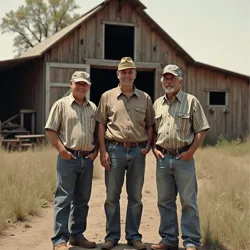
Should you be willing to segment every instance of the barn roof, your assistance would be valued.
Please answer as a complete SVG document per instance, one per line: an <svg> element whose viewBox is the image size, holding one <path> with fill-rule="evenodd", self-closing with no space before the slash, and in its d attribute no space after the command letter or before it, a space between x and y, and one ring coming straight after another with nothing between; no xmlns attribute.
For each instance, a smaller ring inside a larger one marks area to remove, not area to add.
<svg viewBox="0 0 250 250"><path fill-rule="evenodd" d="M4 67L9 67L17 65L25 61L36 58L41 56L55 44L61 40L72 31L75 29L88 19L94 15L104 7L111 0L106 0L101 3L87 12L78 19L75 22L56 33L50 37L44 40L40 43L24 52L20 57L8 60L0 61L0 69ZM139 0L126 0L132 6L133 10L145 20L149 26L157 32L165 42L171 46L176 52L178 56L182 57L186 62L191 64L207 68L214 70L217 70L242 77L249 77L249 76L231 71L224 69L197 62L193 58L172 38L145 12L146 6L142 4Z"/></svg>

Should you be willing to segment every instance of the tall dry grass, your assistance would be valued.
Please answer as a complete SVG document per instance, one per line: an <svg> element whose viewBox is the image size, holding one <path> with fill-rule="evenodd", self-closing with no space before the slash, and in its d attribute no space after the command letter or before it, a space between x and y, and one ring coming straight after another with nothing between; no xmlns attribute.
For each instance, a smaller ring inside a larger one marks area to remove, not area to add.
<svg viewBox="0 0 250 250"><path fill-rule="evenodd" d="M32 215L38 213L40 208L48 203L48 201L52 200L55 188L55 183L56 163L57 153L55 149L50 147L48 147L41 150L22 152L13 152L9 153L0 149L0 205L0 234L9 221L24 220L27 215ZM94 170L94 177L98 178L100 174L98 170Z"/></svg>
<svg viewBox="0 0 250 250"><path fill-rule="evenodd" d="M236 142L232 143L227 143L220 146L200 150L196 157L197 169L197 175L200 183L199 198L199 207L201 222L202 240L205 245L211 245L218 249L249 249L250 243L250 168L250 140L246 143L240 144Z"/></svg>
<svg viewBox="0 0 250 250"><path fill-rule="evenodd" d="M201 149L196 153L196 160L197 174L199 181L199 208L201 220L202 240L205 245L211 245L218 249L249 249L250 241L249 233L250 223L250 178L250 140L244 144L232 143L234 144L225 143L221 146ZM8 153L0 150L0 232L3 230L8 220L22 220L29 214L36 214L41 206L53 198L53 194L55 187L55 173L57 153L54 148L46 148L41 151L36 151ZM101 174L101 168L95 166L94 171L94 178L99 178ZM99 156L95 165L99 166Z"/></svg>
<svg viewBox="0 0 250 250"><path fill-rule="evenodd" d="M4 151L0 151L0 157L1 161L0 166L0 191L1 189L0 198L1 202L0 209L0 232L6 224L7 220L15 221L16 220L22 220L29 214L36 214L41 206L47 201L51 199L55 186L55 152L50 149L46 148L45 149L38 151L18 152L8 153Z"/></svg>

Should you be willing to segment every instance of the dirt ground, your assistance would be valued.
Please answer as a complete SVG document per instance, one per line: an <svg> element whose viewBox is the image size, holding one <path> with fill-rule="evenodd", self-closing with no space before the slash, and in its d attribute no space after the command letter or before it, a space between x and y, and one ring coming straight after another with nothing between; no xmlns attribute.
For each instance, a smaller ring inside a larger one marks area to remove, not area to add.
<svg viewBox="0 0 250 250"><path fill-rule="evenodd" d="M40 216L30 216L26 222L18 223L7 229L5 235L0 237L0 250L48 250L53 248L50 240L53 230L53 204L50 204L50 207L41 209ZM143 202L144 206L140 232L143 236L143 242L147 243L148 247L153 243L159 242L160 238L158 234L159 216L157 205L157 196L155 176L155 159L151 152L147 157L145 180L143 192ZM100 178L93 180L92 196L91 197L87 229L85 236L87 239L95 241L98 245L98 249L105 236L105 218L103 205L105 200L105 190L104 185L103 170L96 159L95 168L101 168L100 174ZM126 245L124 234L126 203L126 190L123 189L121 200L121 212L122 234L120 244L114 249L133 249ZM82 248L70 246L70 250L81 250ZM182 243L180 239L180 247L182 247Z"/></svg>

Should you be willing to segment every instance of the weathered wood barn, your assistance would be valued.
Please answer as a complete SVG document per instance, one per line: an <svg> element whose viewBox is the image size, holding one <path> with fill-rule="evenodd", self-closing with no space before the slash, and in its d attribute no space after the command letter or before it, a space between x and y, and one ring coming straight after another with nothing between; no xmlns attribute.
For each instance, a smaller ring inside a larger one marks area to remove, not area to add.
<svg viewBox="0 0 250 250"><path fill-rule="evenodd" d="M161 88L160 79L163 67L169 63L179 65L184 73L184 81L183 90L195 95L200 101L211 125L207 138L211 142L215 142L220 133L230 139L247 136L250 131L250 85L249 76L218 68L197 62L174 41L145 11L146 7L139 0L107 0L88 12L72 24L24 53L20 58L0 62L0 120L3 121L16 114L22 109L31 109L36 110L36 122L35 133L42 133L52 103L67 93L69 89L69 81L73 72L77 70L84 70L90 72L92 84L89 98L97 104L102 93L107 90L117 85L116 72L119 60L124 56L131 56L136 63L138 70L138 76L135 83L136 87L145 91L152 97L153 101L163 93Z"/></svg>

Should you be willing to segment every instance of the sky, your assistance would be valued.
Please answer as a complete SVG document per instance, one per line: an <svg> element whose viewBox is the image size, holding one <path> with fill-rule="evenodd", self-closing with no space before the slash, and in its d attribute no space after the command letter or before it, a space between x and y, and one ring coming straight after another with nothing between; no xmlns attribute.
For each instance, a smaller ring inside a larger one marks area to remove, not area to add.
<svg viewBox="0 0 250 250"><path fill-rule="evenodd" d="M147 7L146 12L196 61L211 65L250 76L250 0L194 0L190 1L186 0L140 0ZM13 41L13 35L5 34L0 34L0 61L3 60L13 58L14 54ZM9 1L0 0L0 20L4 17L5 13L11 10L15 10L21 5L25 3L25 0L7 0ZM80 7L77 12L83 14L100 3L100 0L75 0Z"/></svg>

